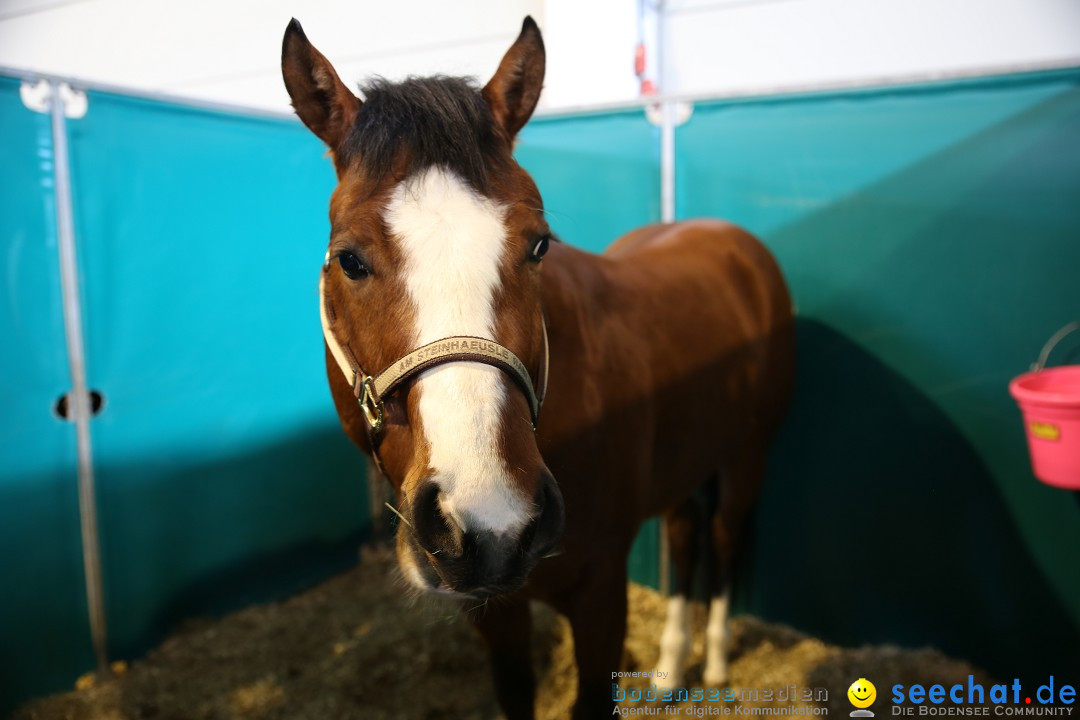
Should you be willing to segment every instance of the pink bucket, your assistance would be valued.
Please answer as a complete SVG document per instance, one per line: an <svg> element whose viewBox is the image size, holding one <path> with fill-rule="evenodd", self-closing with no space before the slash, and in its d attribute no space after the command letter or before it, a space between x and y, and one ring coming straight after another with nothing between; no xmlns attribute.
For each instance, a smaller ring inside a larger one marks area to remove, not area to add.
<svg viewBox="0 0 1080 720"><path fill-rule="evenodd" d="M1022 411L1034 474L1045 483L1060 488L1080 490L1080 365L1064 366L1046 370L1041 368L1053 344L1067 333L1080 327L1080 323L1073 323L1054 336L1036 364L1035 370L1014 378L1009 385L1010 393L1018 402Z"/></svg>

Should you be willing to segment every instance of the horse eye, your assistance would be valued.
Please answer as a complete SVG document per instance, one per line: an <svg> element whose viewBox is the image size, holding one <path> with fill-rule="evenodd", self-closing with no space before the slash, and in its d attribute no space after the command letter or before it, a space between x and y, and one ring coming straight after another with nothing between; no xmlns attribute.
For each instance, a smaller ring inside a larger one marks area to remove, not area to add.
<svg viewBox="0 0 1080 720"><path fill-rule="evenodd" d="M550 241L550 235L544 235L538 239L532 248L530 254L532 260L539 261L544 256L548 249Z"/></svg>
<svg viewBox="0 0 1080 720"><path fill-rule="evenodd" d="M348 252L343 252L338 255L338 261L341 268L347 277L353 280L361 279L370 275L370 269L355 255Z"/></svg>

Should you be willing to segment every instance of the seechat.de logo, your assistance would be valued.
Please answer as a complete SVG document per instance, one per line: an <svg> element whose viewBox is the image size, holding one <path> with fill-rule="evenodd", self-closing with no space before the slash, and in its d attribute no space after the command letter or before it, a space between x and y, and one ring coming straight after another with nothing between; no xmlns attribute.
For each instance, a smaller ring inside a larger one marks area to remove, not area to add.
<svg viewBox="0 0 1080 720"><path fill-rule="evenodd" d="M907 716L1041 716L1072 716L1077 693L1075 686L1060 681L1053 676L1033 690L1025 689L1019 678L1014 678L1010 684L1000 683L986 687L969 675L966 682L951 685L935 684L928 687L921 684L906 685L898 684L892 686L892 715Z"/></svg>

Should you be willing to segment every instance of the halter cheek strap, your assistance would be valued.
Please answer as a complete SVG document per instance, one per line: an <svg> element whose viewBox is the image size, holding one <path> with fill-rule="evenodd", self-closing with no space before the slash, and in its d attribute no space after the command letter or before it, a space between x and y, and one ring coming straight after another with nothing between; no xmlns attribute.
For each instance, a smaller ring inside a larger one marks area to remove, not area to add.
<svg viewBox="0 0 1080 720"><path fill-rule="evenodd" d="M453 336L434 341L413 350L375 375L370 375L364 371L347 345L339 343L332 329L335 316L325 289L325 279L329 262L323 265L319 283L321 323L325 340L337 364L351 386L366 420L367 430L373 458L380 472L385 475L378 453L378 442L384 419L383 398L388 397L410 378L440 364L463 361L484 363L503 370L512 378L526 396L530 409L533 428L535 431L547 386L549 350L546 323L542 321L543 345L539 382L535 387L528 371L518 357L506 347L490 339L470 336Z"/></svg>

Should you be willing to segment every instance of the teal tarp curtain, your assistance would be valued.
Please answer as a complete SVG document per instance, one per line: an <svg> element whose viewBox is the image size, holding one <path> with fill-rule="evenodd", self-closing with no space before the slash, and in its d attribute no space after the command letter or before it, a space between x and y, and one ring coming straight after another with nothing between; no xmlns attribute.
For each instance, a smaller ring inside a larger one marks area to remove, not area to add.
<svg viewBox="0 0 1080 720"><path fill-rule="evenodd" d="M784 267L800 315L798 398L777 447L755 530L742 607L850 645L872 642L933 645L1005 676L1080 672L1080 498L1042 485L1031 476L1020 415L1007 391L1008 380L1026 370L1053 331L1080 316L1080 71L1069 71L930 86L699 105L677 135L677 210L679 217L721 216L746 226L768 244ZM1080 344L1072 343L1053 362L1080 362Z"/></svg>
<svg viewBox="0 0 1080 720"><path fill-rule="evenodd" d="M104 409L91 423L111 657L127 658L146 650L183 618L230 608L293 591L352 561L368 517L364 464L340 430L326 387L317 304L317 277L328 234L326 204L335 179L323 149L299 124L218 113L90 91L88 113L67 123L89 387L104 394ZM3 190L0 194L0 229L5 275L0 321L3 334L3 422L0 428L0 555L3 565L0 708L39 692L70 686L76 676L92 668L81 560L73 426L54 414L54 404L70 388L57 267L49 119L22 106L17 80L0 79Z"/></svg>
<svg viewBox="0 0 1080 720"><path fill-rule="evenodd" d="M799 308L799 395L771 456L770 472L739 576L738 607L842 643L932 644L1007 677L1080 671L1080 506L1071 495L1041 486L1029 474L1020 419L1005 390L1051 333L1080 312L1080 72L1060 72L945 85L700 104L676 134L677 215L727 217L759 235L779 257ZM88 114L68 123L89 385L105 395L105 409L92 422L111 652L127 658L157 642L181 618L281 595L350 562L368 516L363 464L338 427L326 389L317 313L316 275L327 238L326 206L335 178L322 146L299 125L91 91ZM0 560L3 570L0 711L31 695L64 687L92 665L81 569L73 428L52 411L69 385L56 254L49 119L22 106L15 80L0 78L0 238L4 275L1 286ZM551 224L564 241L599 251L624 231L659 219L659 131L638 111L535 119L522 133L517 156L539 185ZM657 525L647 525L630 561L634 578L656 584ZM1058 363L1080 357L1063 347Z"/></svg>

